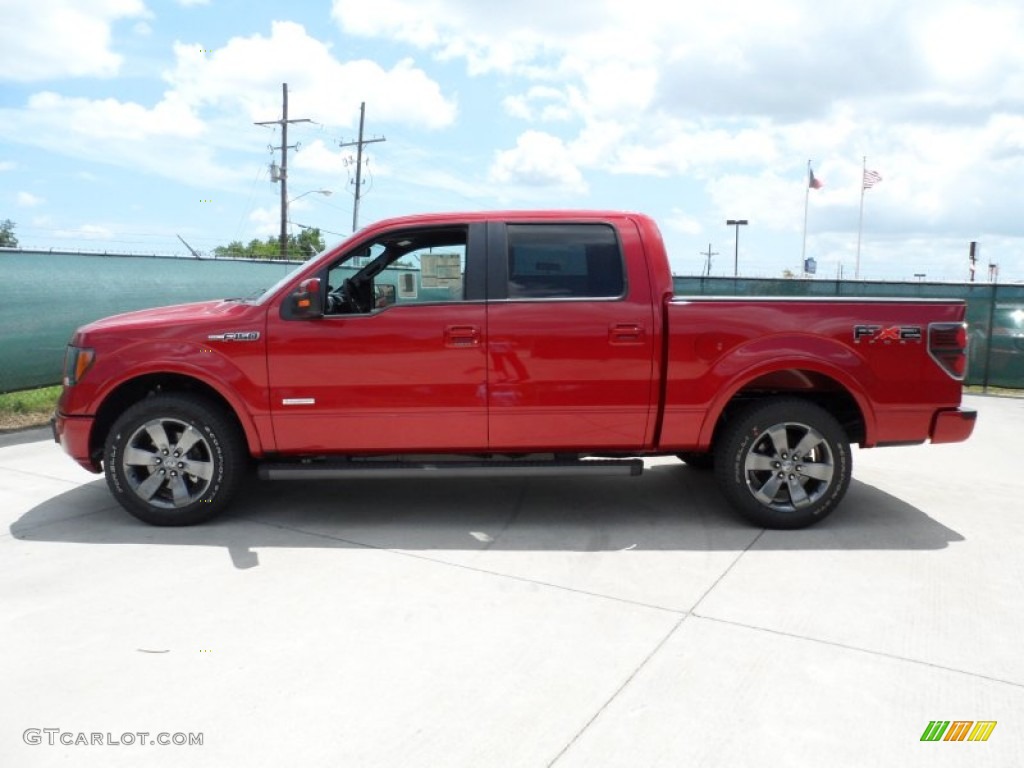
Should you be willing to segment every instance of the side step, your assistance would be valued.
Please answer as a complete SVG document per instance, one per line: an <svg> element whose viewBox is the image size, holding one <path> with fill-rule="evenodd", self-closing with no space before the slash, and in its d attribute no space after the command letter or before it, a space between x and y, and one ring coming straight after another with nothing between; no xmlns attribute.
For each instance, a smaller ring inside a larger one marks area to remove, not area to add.
<svg viewBox="0 0 1024 768"><path fill-rule="evenodd" d="M266 463L259 466L259 478L266 480L398 478L419 477L442 478L476 477L595 476L637 476L643 473L643 459L594 459L590 460L546 461L519 460L495 461L450 461L416 462L361 460L314 461L287 463Z"/></svg>

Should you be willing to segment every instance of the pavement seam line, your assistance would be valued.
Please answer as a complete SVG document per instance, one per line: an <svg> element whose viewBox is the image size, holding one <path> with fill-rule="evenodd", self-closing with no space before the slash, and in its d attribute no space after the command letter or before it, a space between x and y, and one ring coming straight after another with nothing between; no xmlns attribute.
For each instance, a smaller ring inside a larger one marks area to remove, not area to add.
<svg viewBox="0 0 1024 768"><path fill-rule="evenodd" d="M684 614L652 651L648 654L627 678L562 749L548 765L549 768L559 761L599 717L614 701L661 649L689 616L697 614L692 613L700 604L732 570L743 556L756 544L765 533L763 528L722 572L716 580L705 591L688 612Z"/></svg>
<svg viewBox="0 0 1024 768"><path fill-rule="evenodd" d="M546 587L579 595L611 601L627 605L685 616L689 614L686 610L668 607L575 588L464 564L456 563L411 552L383 547L337 536L254 519L240 516L231 515L236 519L315 537L327 539L366 549L427 562L441 566L459 569L537 586Z"/></svg>
<svg viewBox="0 0 1024 768"><path fill-rule="evenodd" d="M836 641L812 637L776 629L725 619L704 615L691 611L689 615L699 619L732 626L753 631L762 632L828 646L859 653L886 658L891 660L914 664L1019 688L1024 688L1024 684L979 673L947 666L929 661L907 657L892 653L846 644Z"/></svg>
<svg viewBox="0 0 1024 768"><path fill-rule="evenodd" d="M766 533L766 529L761 529L742 551L740 551L729 565L690 608L688 613L693 613L697 610L699 606L708 596L724 579L738 563L743 556L749 552Z"/></svg>
<svg viewBox="0 0 1024 768"><path fill-rule="evenodd" d="M7 471L30 476L69 484L84 485L94 482L102 477L96 475L91 479L81 483L76 481L31 471L12 467L4 466L0 463L0 471Z"/></svg>
<svg viewBox="0 0 1024 768"><path fill-rule="evenodd" d="M619 696L622 692L658 653L691 614L682 615L658 643L627 677L604 703L574 735L547 765L547 768L554 766L572 747L579 739Z"/></svg>

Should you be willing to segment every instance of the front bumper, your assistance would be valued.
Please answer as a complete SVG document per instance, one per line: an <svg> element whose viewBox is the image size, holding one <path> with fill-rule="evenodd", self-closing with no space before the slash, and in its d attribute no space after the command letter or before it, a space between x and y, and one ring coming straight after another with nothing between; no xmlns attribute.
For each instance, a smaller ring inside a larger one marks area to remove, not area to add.
<svg viewBox="0 0 1024 768"><path fill-rule="evenodd" d="M68 416L57 411L51 419L51 429L54 439L80 466L93 473L100 473L102 469L101 464L90 457L89 440L94 420L92 416Z"/></svg>
<svg viewBox="0 0 1024 768"><path fill-rule="evenodd" d="M932 443L948 443L965 441L971 436L976 422L977 411L973 409L955 408L936 412L931 425L930 436Z"/></svg>

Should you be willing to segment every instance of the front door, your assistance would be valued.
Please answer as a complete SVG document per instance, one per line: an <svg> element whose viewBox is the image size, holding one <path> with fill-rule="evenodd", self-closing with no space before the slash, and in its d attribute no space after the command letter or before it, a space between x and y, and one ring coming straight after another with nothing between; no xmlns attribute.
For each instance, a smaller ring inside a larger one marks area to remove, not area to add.
<svg viewBox="0 0 1024 768"><path fill-rule="evenodd" d="M272 308L268 322L268 368L274 429L278 451L309 453L419 452L479 449L487 444L486 357L486 306L483 300L483 280L474 276L484 265L483 224L467 226L391 232L344 255L324 273L326 315L317 319L288 319Z"/></svg>

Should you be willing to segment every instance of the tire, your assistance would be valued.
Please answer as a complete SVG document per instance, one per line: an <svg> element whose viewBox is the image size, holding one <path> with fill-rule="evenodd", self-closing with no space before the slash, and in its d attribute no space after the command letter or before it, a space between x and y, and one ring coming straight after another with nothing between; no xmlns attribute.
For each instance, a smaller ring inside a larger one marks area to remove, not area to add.
<svg viewBox="0 0 1024 768"><path fill-rule="evenodd" d="M711 471L714 467L714 454L709 452L686 452L677 454L677 457L693 469L699 471Z"/></svg>
<svg viewBox="0 0 1024 768"><path fill-rule="evenodd" d="M236 425L208 400L189 395L167 394L151 396L129 407L114 423L107 437L103 463L108 486L119 503L133 516L149 524L161 526L183 526L199 524L216 516L226 507L242 479L247 465L247 449Z"/></svg>
<svg viewBox="0 0 1024 768"><path fill-rule="evenodd" d="M851 476L851 455L846 433L834 417L822 408L806 400L786 398L754 403L737 413L723 429L716 444L715 458L716 478L723 494L742 516L758 526L775 529L800 529L822 520L836 508L848 489Z"/></svg>

